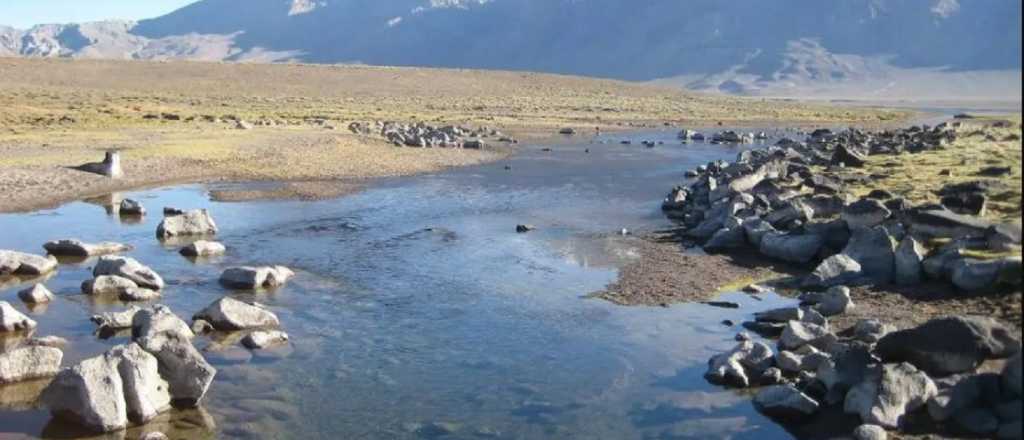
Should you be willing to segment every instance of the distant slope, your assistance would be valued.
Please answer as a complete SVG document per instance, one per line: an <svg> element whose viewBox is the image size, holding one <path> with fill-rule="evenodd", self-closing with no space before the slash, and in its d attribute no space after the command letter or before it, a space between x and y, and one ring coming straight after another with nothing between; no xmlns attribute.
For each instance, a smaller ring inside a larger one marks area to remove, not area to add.
<svg viewBox="0 0 1024 440"><path fill-rule="evenodd" d="M0 55L160 59L175 58L242 61L292 61L541 71L644 81L665 78L686 78L678 83L703 90L755 94L780 86L794 91L846 84L921 72L931 76L976 71L1021 71L1021 0L727 0L246 0L202 0L167 15L137 23L43 26L24 31L0 28Z"/></svg>

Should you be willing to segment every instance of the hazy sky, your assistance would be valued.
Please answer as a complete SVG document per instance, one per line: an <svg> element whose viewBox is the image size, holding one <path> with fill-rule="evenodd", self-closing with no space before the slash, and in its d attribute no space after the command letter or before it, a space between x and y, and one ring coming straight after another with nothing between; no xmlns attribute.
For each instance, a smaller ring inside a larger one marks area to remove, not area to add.
<svg viewBox="0 0 1024 440"><path fill-rule="evenodd" d="M35 24L79 22L109 19L139 19L156 17L172 11L197 0L0 0L0 24L23 28L29 27Z"/></svg>

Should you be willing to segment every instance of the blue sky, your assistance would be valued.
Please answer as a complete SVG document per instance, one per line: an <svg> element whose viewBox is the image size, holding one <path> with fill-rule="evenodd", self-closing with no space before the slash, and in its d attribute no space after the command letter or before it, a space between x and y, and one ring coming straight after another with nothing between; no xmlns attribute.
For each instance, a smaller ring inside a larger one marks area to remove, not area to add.
<svg viewBox="0 0 1024 440"><path fill-rule="evenodd" d="M35 24L79 22L109 19L136 19L150 18L165 14L197 0L0 0L0 25L9 25L18 28L26 28Z"/></svg>

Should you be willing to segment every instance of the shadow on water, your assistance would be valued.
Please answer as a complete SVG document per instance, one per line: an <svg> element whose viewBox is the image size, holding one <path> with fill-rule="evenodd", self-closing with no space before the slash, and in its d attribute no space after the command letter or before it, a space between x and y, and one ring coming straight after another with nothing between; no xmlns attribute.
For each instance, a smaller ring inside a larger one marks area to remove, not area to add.
<svg viewBox="0 0 1024 440"><path fill-rule="evenodd" d="M43 241L62 238L124 242L136 248L129 254L157 270L169 284L161 301L185 319L225 294L260 301L277 313L292 340L280 350L250 352L237 345L238 334L203 336L195 342L219 371L201 412L174 412L167 416L199 431L171 438L202 438L212 431L219 438L652 438L789 438L791 434L755 413L744 395L710 386L701 378L707 357L732 346L736 329L720 325L723 320L740 322L755 312L790 302L772 294L757 302L740 293L722 297L742 305L738 310L691 304L664 308L622 307L582 297L613 282L618 267L636 257L633 248L609 237L621 229L648 231L672 227L660 211L660 197L680 180L683 171L708 161L733 158L743 147L677 143L668 131L601 138L604 143L529 147L510 160L429 175L384 180L362 192L338 200L222 203L209 200L209 187L195 185L119 194L96 202L108 207L124 197L143 201L151 213L130 224L98 212L92 203L75 203L31 214L0 215L0 248L40 253ZM124 309L125 303L92 300L80 294L80 283L91 277L92 260L64 264L46 284L59 298L34 317L39 324L36 334L67 337L66 366L128 341L124 335L98 339L88 318L93 314ZM210 209L217 221L229 254L219 259L189 260L176 251L188 242L159 242L153 235L163 206ZM224 267L280 263L296 269L297 277L279 290L229 293L216 282ZM30 404L0 407L0 431L63 439L79 435ZM0 284L0 298L22 308L15 296L23 281ZM665 142L654 148L618 144L626 136ZM516 224L536 224L536 232L516 234Z"/></svg>

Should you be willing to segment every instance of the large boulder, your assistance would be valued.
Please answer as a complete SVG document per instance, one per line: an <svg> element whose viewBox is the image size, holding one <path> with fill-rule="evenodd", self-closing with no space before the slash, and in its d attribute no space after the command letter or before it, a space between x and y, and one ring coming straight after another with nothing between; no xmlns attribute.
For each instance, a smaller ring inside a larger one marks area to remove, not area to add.
<svg viewBox="0 0 1024 440"><path fill-rule="evenodd" d="M1002 379L1004 390L1011 395L1019 398L1022 397L1022 369L1022 355L1019 353L1006 364L1002 373Z"/></svg>
<svg viewBox="0 0 1024 440"><path fill-rule="evenodd" d="M140 287L160 291L164 286L164 281L156 272L132 258L119 256L103 256L97 262L93 270L93 276L98 277L104 275L110 275L117 276L128 279L135 283Z"/></svg>
<svg viewBox="0 0 1024 440"><path fill-rule="evenodd" d="M868 371L863 382L853 387L847 395L844 404L844 409L847 413L859 415L863 422L893 429L898 428L905 415L922 407L938 392L936 385L927 375L908 363L878 365Z"/></svg>
<svg viewBox="0 0 1024 440"><path fill-rule="evenodd" d="M770 257L789 262L800 263L806 263L812 260L818 253L824 240L819 236L815 235L796 235L777 233L769 233L763 236L760 247L760 252L765 255Z"/></svg>
<svg viewBox="0 0 1024 440"><path fill-rule="evenodd" d="M162 412L170 408L171 399L168 383L161 378L157 359L136 343L114 347L106 353L107 358L115 365L122 381L128 419L135 423L145 423L156 417Z"/></svg>
<svg viewBox="0 0 1024 440"><path fill-rule="evenodd" d="M195 315L192 319L197 320L201 319L209 323L216 329L222 331L233 331L249 329L266 329L279 327L280 323L276 315L260 305L247 303L228 297L223 297Z"/></svg>
<svg viewBox="0 0 1024 440"><path fill-rule="evenodd" d="M753 402L756 409L767 416L784 420L797 420L804 419L816 413L820 406L818 402L791 385L775 385L764 388L754 397Z"/></svg>
<svg viewBox="0 0 1024 440"><path fill-rule="evenodd" d="M87 243L74 239L66 239L47 242L42 246L50 255L61 256L88 257L126 252L132 250L132 246L113 242Z"/></svg>
<svg viewBox="0 0 1024 440"><path fill-rule="evenodd" d="M988 358L1006 358L1012 356L1020 351L1019 332L991 318L985 317L958 317L936 318L915 328L890 333L881 339L876 346L876 352L885 362L908 362L934 376L943 376L972 371Z"/></svg>
<svg viewBox="0 0 1024 440"><path fill-rule="evenodd" d="M250 289L271 288L278 287L285 284L288 280L294 276L294 272L283 266L252 267L244 266L242 267L233 267L228 269L223 272L220 278L220 283L226 287L234 289Z"/></svg>
<svg viewBox="0 0 1024 440"><path fill-rule="evenodd" d="M42 256L7 250L0 250L0 276L10 275L33 276L38 276L45 275L55 270L58 265L58 261L52 256Z"/></svg>
<svg viewBox="0 0 1024 440"><path fill-rule="evenodd" d="M217 372L215 368L208 363L202 355L180 331L163 332L160 336L144 340L137 338L143 348L157 359L161 377L167 381L170 395L175 406L198 406L204 397Z"/></svg>
<svg viewBox="0 0 1024 440"><path fill-rule="evenodd" d="M45 346L27 345L6 351L0 352L0 384L4 384L49 377L58 373L64 353L58 348Z"/></svg>
<svg viewBox="0 0 1024 440"><path fill-rule="evenodd" d="M0 333L8 332L32 330L36 327L37 323L17 310L6 301L0 301Z"/></svg>
<svg viewBox="0 0 1024 440"><path fill-rule="evenodd" d="M926 254L925 248L915 239L907 234L900 243L895 251L894 260L894 282L901 285L915 285L921 283L923 275L922 263Z"/></svg>
<svg viewBox="0 0 1024 440"><path fill-rule="evenodd" d="M124 385L116 366L106 355L100 355L83 361L73 367L62 370L41 395L40 400L56 417L75 423L87 429L99 432L109 432L124 429L128 423L127 404L124 397Z"/></svg>
<svg viewBox="0 0 1024 440"><path fill-rule="evenodd" d="M851 229L861 227L870 228L878 225L885 221L892 213L881 201L873 199L862 199L847 206L842 210L841 217L848 225Z"/></svg>
<svg viewBox="0 0 1024 440"><path fill-rule="evenodd" d="M780 336L779 347L784 350L796 350L806 345L810 345L819 349L827 350L830 344L836 340L835 335L829 332L828 328L824 326L806 322L794 321L789 321Z"/></svg>
<svg viewBox="0 0 1024 440"><path fill-rule="evenodd" d="M158 226L156 234L158 238L165 239L173 237L186 236L192 236L215 235L218 231L217 225L206 209L189 211L176 215L170 215L165 217Z"/></svg>
<svg viewBox="0 0 1024 440"><path fill-rule="evenodd" d="M855 260L844 254L837 254L823 260L815 269L811 274L806 277L803 282L803 286L814 288L828 287L851 283L857 280L861 273L862 269L860 264Z"/></svg>
<svg viewBox="0 0 1024 440"><path fill-rule="evenodd" d="M859 263L861 267L861 277L875 283L884 284L890 282L893 276L896 244L886 229L880 226L872 228L852 228L851 238L842 253L848 256Z"/></svg>

